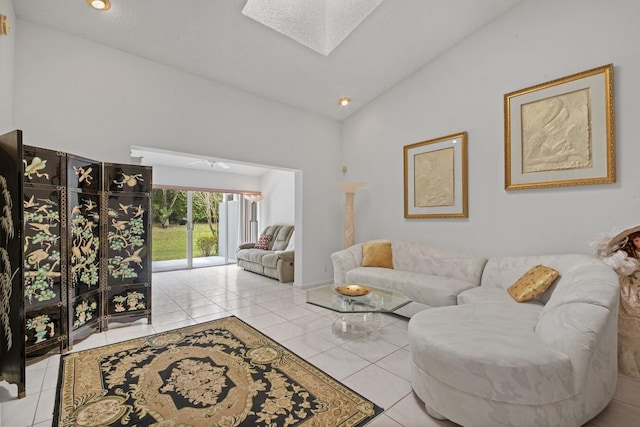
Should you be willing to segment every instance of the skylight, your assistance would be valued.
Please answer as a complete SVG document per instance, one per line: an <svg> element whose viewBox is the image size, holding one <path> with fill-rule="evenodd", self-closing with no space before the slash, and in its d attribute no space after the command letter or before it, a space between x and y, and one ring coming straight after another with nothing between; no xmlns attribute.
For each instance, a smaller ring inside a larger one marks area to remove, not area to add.
<svg viewBox="0 0 640 427"><path fill-rule="evenodd" d="M268 1L260 0L248 0L242 11L244 15L257 21L289 37L327 57L383 0L273 0Z"/></svg>

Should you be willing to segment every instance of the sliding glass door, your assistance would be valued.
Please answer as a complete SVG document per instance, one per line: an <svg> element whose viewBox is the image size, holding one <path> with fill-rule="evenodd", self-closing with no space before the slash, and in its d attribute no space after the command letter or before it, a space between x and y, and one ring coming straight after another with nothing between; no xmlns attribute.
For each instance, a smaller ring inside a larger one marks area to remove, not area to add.
<svg viewBox="0 0 640 427"><path fill-rule="evenodd" d="M152 192L153 214L152 243L152 271L160 271L182 269L188 268L187 243L188 239L187 212L187 191L174 189L154 188Z"/></svg>
<svg viewBox="0 0 640 427"><path fill-rule="evenodd" d="M154 210L154 227L152 235L153 253L153 271L163 271L223 265L235 262L235 252L240 234L239 223L238 194L213 192L199 190L155 188L153 192Z"/></svg>

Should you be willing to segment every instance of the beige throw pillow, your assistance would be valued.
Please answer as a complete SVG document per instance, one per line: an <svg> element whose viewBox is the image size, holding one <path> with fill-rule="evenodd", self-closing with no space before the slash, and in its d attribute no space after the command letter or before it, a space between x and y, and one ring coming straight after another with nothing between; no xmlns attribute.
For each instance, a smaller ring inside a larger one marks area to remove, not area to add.
<svg viewBox="0 0 640 427"><path fill-rule="evenodd" d="M380 267L393 269L391 241L386 242L377 242L363 243L362 247L363 256L362 267Z"/></svg>
<svg viewBox="0 0 640 427"><path fill-rule="evenodd" d="M528 301L540 295L550 287L559 275L558 271L552 268L541 265L537 265L529 270L507 289L508 293L518 302L523 302Z"/></svg>

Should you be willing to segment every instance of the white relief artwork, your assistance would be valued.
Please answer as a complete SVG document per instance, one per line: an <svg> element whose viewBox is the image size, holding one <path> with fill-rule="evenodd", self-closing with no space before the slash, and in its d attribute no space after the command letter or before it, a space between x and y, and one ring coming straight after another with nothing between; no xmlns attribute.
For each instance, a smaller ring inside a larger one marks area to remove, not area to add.
<svg viewBox="0 0 640 427"><path fill-rule="evenodd" d="M522 141L522 173L530 173L585 168L592 166L592 152L590 118L590 93L588 88L521 105Z"/></svg>
<svg viewBox="0 0 640 427"><path fill-rule="evenodd" d="M454 206L454 152L453 148L448 148L419 154L414 156L414 199L415 207L427 207L450 206Z"/></svg>

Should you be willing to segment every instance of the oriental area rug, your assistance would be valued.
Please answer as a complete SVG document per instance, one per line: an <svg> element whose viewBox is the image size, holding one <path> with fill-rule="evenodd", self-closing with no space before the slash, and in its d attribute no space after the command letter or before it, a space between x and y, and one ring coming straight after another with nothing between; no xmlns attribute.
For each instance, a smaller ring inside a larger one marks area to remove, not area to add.
<svg viewBox="0 0 640 427"><path fill-rule="evenodd" d="M213 321L101 347L62 355L53 427L119 426L198 427L226 426L362 426L381 413L382 409L237 318L232 316Z"/></svg>

